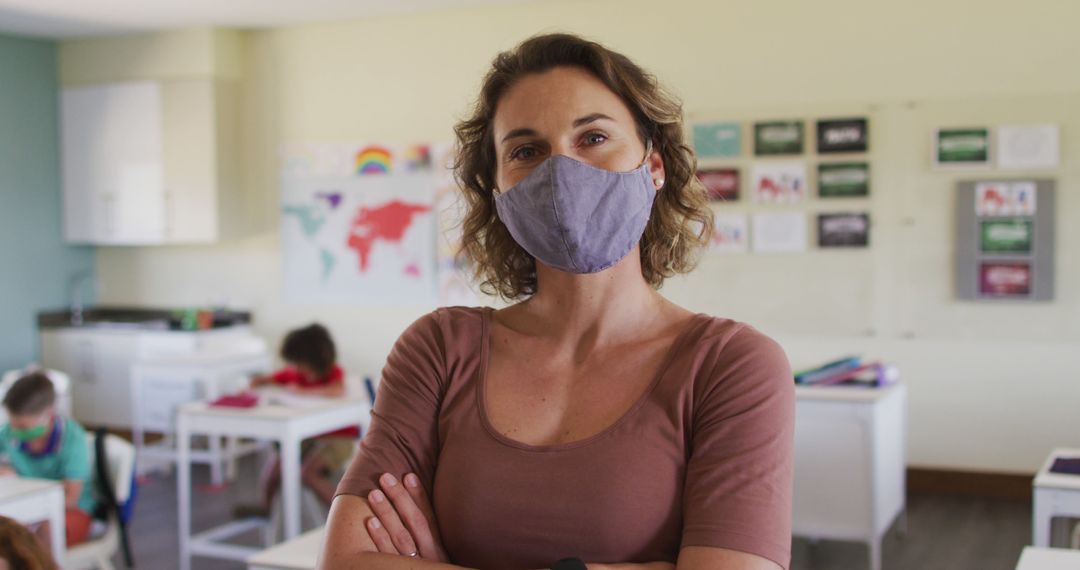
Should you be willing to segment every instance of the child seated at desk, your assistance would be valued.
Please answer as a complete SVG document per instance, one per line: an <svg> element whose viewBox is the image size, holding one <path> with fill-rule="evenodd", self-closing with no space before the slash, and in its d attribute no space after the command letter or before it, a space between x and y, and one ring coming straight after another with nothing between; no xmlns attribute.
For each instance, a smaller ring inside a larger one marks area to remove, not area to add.
<svg viewBox="0 0 1080 570"><path fill-rule="evenodd" d="M282 344L279 354L287 365L269 376L256 376L250 381L253 388L270 385L280 386L296 394L330 397L344 397L346 393L343 370L337 365L335 345L327 329L317 323L288 332ZM337 483L329 478L342 469L352 457L355 441L359 436L359 430L354 427L331 432L303 442L301 478L304 485L310 488L328 505L333 499ZM257 505L238 505L233 511L237 518L266 517L280 485L280 459L276 457L264 467L261 479L261 503Z"/></svg>
<svg viewBox="0 0 1080 570"><path fill-rule="evenodd" d="M90 484L91 470L86 431L74 419L57 415L55 411L56 392L51 380L43 373L33 371L14 383L2 399L11 421L0 427L0 475L17 475L23 477L63 481L66 508L65 519L67 547L86 541L89 535L96 505ZM45 522L37 528L37 533L43 542L48 542L49 530Z"/></svg>

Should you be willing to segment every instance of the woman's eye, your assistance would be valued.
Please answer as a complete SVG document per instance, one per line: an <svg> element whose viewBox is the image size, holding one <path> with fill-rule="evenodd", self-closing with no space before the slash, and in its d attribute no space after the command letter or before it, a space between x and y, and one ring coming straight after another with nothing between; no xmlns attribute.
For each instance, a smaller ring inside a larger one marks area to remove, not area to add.
<svg viewBox="0 0 1080 570"><path fill-rule="evenodd" d="M606 134L598 133L590 133L585 135L584 140L587 145L594 145L599 144L607 140Z"/></svg>
<svg viewBox="0 0 1080 570"><path fill-rule="evenodd" d="M533 147L526 146L515 148L511 153L509 158L512 160L527 160L536 157L536 151Z"/></svg>

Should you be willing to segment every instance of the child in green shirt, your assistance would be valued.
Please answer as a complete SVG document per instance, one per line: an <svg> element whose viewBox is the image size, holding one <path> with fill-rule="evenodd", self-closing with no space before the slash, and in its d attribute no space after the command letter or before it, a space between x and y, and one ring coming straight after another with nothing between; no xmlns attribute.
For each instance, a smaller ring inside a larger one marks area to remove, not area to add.
<svg viewBox="0 0 1080 570"><path fill-rule="evenodd" d="M90 486L91 472L86 432L75 420L57 415L55 411L56 392L51 381L42 372L33 372L16 381L2 399L10 419L9 423L0 426L0 475L6 475L62 481L65 493L67 545L71 546L87 540L96 503Z"/></svg>

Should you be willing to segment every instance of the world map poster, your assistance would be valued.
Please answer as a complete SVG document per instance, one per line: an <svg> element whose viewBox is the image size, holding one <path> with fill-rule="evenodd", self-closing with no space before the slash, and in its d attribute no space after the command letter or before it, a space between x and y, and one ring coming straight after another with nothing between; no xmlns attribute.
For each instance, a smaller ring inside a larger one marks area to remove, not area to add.
<svg viewBox="0 0 1080 570"><path fill-rule="evenodd" d="M437 201L445 203L449 177L445 166L446 150L423 145L395 148L386 146L306 145L284 149L281 188L281 231L285 296L290 300L409 305L439 303L445 281L445 238L437 238L443 219Z"/></svg>

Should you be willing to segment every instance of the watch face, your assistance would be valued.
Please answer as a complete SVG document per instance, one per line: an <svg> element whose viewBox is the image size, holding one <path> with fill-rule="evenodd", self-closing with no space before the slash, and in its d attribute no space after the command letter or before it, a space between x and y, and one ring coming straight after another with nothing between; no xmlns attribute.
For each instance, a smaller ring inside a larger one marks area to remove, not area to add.
<svg viewBox="0 0 1080 570"><path fill-rule="evenodd" d="M586 564L579 558L564 558L555 563L552 567L552 570L587 570Z"/></svg>

